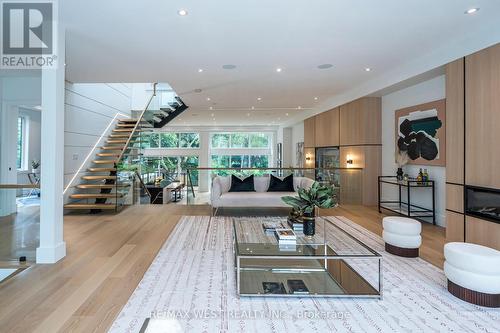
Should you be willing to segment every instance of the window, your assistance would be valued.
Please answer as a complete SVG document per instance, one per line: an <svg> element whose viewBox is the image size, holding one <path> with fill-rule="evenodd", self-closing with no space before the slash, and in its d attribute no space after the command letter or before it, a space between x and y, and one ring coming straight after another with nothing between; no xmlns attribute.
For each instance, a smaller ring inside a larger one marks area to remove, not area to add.
<svg viewBox="0 0 500 333"><path fill-rule="evenodd" d="M200 140L199 133L161 133L157 132L153 133L142 134L140 138L141 142L141 148L165 148L169 149L188 148L200 148Z"/></svg>
<svg viewBox="0 0 500 333"><path fill-rule="evenodd" d="M26 165L24 155L26 143L25 140L25 133L26 121L25 117L18 117L17 128L17 155L16 165L17 169L21 170L26 168Z"/></svg>
<svg viewBox="0 0 500 333"><path fill-rule="evenodd" d="M237 149L244 148L269 148L270 142L269 133L214 133L212 136L211 147L216 149L225 148L233 148Z"/></svg>
<svg viewBox="0 0 500 333"><path fill-rule="evenodd" d="M265 155L211 155L212 165L213 168L267 168L269 165L269 156Z"/></svg>
<svg viewBox="0 0 500 333"><path fill-rule="evenodd" d="M143 180L148 184L152 184L158 176L172 182L179 179L184 181L183 178L187 168L197 168L199 164L199 156L165 156L163 157L146 157L141 160L141 172ZM197 169L190 173L193 186L197 186L199 177Z"/></svg>

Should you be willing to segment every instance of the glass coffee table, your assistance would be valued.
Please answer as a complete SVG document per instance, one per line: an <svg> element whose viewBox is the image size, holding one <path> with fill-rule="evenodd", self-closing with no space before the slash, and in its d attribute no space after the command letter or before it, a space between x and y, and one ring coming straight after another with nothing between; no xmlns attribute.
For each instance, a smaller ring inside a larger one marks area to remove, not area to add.
<svg viewBox="0 0 500 333"><path fill-rule="evenodd" d="M281 297L351 297L382 298L382 256L357 239L346 231L325 218L320 217L316 219L316 233L311 238L296 230L297 239L295 244L280 245L274 233L264 231L262 224L267 221L280 222L288 228L286 218L280 219L233 218L235 263L236 267L237 293L242 296Z"/></svg>

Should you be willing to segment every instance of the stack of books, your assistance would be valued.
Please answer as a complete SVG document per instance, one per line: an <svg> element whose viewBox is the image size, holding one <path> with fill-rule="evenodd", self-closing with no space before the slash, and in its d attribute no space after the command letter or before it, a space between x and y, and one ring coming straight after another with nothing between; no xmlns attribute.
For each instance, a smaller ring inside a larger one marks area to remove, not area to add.
<svg viewBox="0 0 500 333"><path fill-rule="evenodd" d="M295 245L296 243L296 236L293 230L288 228L283 228L281 229L277 229L275 230L276 236L280 245L286 245L290 244L291 245Z"/></svg>

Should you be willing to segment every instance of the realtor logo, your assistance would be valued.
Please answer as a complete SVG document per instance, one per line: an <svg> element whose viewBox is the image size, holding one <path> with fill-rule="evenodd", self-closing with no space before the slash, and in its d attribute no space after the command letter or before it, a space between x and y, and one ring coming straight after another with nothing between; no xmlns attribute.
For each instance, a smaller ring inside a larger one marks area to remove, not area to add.
<svg viewBox="0 0 500 333"><path fill-rule="evenodd" d="M33 0L29 2L17 1L2 1L1 6L2 30L1 35L2 39L1 46L1 68L21 68L30 69L54 67L57 59L55 52L56 46L55 11L54 9L55 5L53 1L39 1Z"/></svg>

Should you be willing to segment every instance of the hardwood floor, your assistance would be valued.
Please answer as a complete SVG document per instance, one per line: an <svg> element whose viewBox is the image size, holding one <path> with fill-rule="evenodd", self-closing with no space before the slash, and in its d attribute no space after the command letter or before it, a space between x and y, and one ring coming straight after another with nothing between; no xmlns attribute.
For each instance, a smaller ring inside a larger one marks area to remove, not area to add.
<svg viewBox="0 0 500 333"><path fill-rule="evenodd" d="M67 256L55 265L34 265L8 281L0 285L0 332L106 332L134 290L152 261L182 215L210 215L210 208L206 206L157 205L133 206L116 215L107 214L99 215L65 215L65 238L67 245ZM344 206L330 211L322 211L321 215L343 215L376 233L381 234L381 219L384 215L378 213L376 209L356 206ZM444 229L436 227L424 225L423 237L424 243L421 249L421 257L438 266L442 266L442 247L444 243Z"/></svg>

